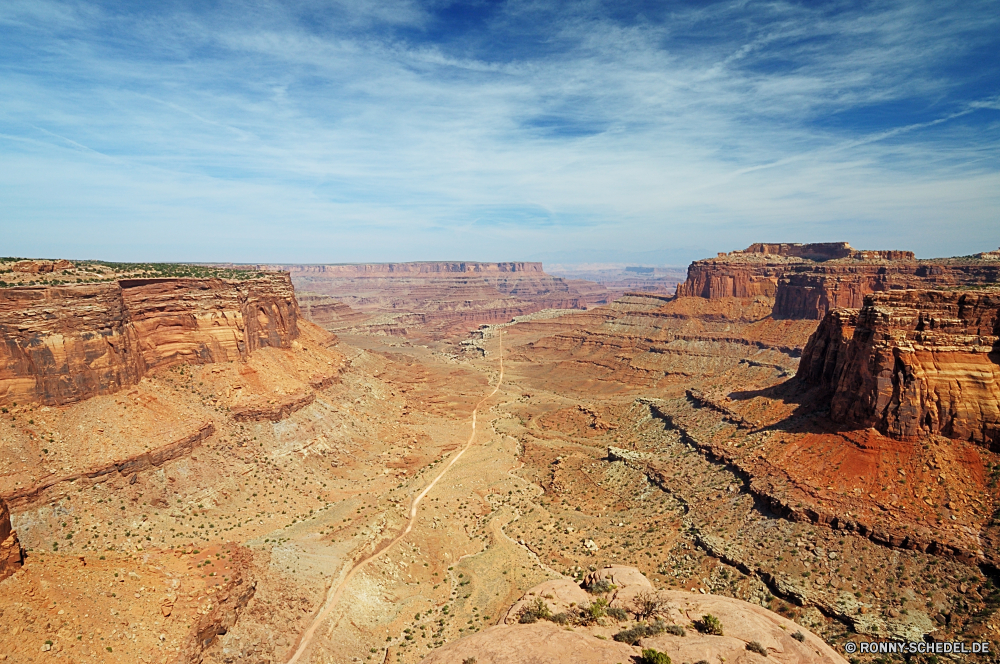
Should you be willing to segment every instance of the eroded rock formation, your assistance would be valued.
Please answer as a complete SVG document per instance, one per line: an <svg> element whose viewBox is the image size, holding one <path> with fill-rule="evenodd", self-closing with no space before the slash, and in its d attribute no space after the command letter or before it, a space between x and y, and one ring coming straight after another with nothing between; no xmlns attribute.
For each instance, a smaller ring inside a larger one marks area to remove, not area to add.
<svg viewBox="0 0 1000 664"><path fill-rule="evenodd" d="M0 290L0 404L22 401L59 405L76 402L98 394L109 394L136 383L148 369L184 362L199 364L245 359L254 350L264 347L288 347L297 334L298 308L289 276L276 274L243 281L186 278L127 279L109 283L51 287L20 287Z"/></svg>
<svg viewBox="0 0 1000 664"><path fill-rule="evenodd" d="M1000 264L983 260L944 259L939 261L887 260L842 261L805 267L800 265L785 273L779 278L775 296L774 315L779 318L806 319L821 319L829 311L836 308L861 308L868 293L928 288L943 289L1000 283Z"/></svg>
<svg viewBox="0 0 1000 664"><path fill-rule="evenodd" d="M831 416L835 421L861 427L872 427L895 438L912 439L933 434L980 443L995 448L1000 442L1000 289L978 291L943 291L911 290L869 294L860 310L834 310L827 315L805 348L797 376L806 383L825 387L831 391Z"/></svg>
<svg viewBox="0 0 1000 664"><path fill-rule="evenodd" d="M23 558L23 552L16 534L12 528L9 509L5 501L0 497L0 581L14 573L21 566Z"/></svg>

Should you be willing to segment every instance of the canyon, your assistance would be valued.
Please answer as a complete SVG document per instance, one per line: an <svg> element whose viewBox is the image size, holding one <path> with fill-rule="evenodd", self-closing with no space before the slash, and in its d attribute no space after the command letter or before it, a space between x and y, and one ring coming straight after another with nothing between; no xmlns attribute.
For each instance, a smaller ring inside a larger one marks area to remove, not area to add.
<svg viewBox="0 0 1000 664"><path fill-rule="evenodd" d="M257 266L262 269L288 271L297 291L318 304L317 295L332 298L326 304L329 309L335 301L350 308L336 314L336 324L330 328L339 330L360 326L370 332L402 336L420 335L438 339L472 330L482 324L505 322L516 316L531 314L546 309L580 309L609 302L611 294L599 284L579 280L571 282L545 273L541 263L521 262L495 263L461 262L402 263L330 265L279 265ZM361 322L354 312L369 315Z"/></svg>
<svg viewBox="0 0 1000 664"><path fill-rule="evenodd" d="M547 275L539 263L426 263L302 266L197 266L40 261L53 270L3 272L0 293L0 617L0 651L20 661L290 662L480 662L577 660L615 664L657 649L677 662L726 661L844 662L845 643L876 639L986 641L1000 649L999 388L1000 293L993 253L927 261L901 251L860 251L845 244L762 244L692 264L677 291L626 290ZM706 613L720 619L724 636L699 631Z"/></svg>

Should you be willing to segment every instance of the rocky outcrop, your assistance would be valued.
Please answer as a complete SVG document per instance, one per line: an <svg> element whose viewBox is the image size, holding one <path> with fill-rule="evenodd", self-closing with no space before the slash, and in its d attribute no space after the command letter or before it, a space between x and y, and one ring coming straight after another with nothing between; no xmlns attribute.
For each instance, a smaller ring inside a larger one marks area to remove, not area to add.
<svg viewBox="0 0 1000 664"><path fill-rule="evenodd" d="M677 297L699 297L714 299L727 297L748 298L759 296L775 297L780 278L796 268L810 269L818 263L841 260L860 261L914 261L913 252L901 251L857 251L846 242L805 244L789 243L756 243L744 250L718 254L717 258L694 261L688 269L687 280L677 288Z"/></svg>
<svg viewBox="0 0 1000 664"><path fill-rule="evenodd" d="M0 581L13 574L21 566L23 559L23 551L16 534L12 529L9 508L4 500L0 498Z"/></svg>
<svg viewBox="0 0 1000 664"><path fill-rule="evenodd" d="M4 499L15 506L29 504L43 497L52 498L52 494L59 495L67 490L65 485L74 483L78 480L98 480L112 473L116 473L123 477L129 477L191 453L194 448L200 445L217 431L213 422L205 421L191 426L190 431L178 439L139 454L113 460L80 472L68 473L53 473L35 483L5 493L0 500Z"/></svg>
<svg viewBox="0 0 1000 664"><path fill-rule="evenodd" d="M346 304L327 295L298 291L297 298L303 317L329 331L338 331L360 325L370 318L369 315L353 309Z"/></svg>
<svg viewBox="0 0 1000 664"><path fill-rule="evenodd" d="M177 664L202 661L202 653L216 642L218 636L223 635L236 624L240 614L252 598L256 590L256 582L251 573L252 557L248 550L236 547L230 557L231 575L225 577L225 582L214 596L210 607L200 615L173 661Z"/></svg>
<svg viewBox="0 0 1000 664"><path fill-rule="evenodd" d="M822 386L830 392L830 415L835 422L860 427L871 427L897 439L913 439L933 434L974 442L996 448L1000 445L1000 288L980 291L945 291L913 290L869 294L862 309L829 312L805 348L797 376L807 384Z"/></svg>
<svg viewBox="0 0 1000 664"><path fill-rule="evenodd" d="M315 393L305 393L307 394L284 395L276 399L260 400L234 407L231 412L234 420L239 421L261 421L266 420L277 422L315 401ZM317 389L321 388L332 383L332 379L328 378L324 380L319 378L316 382Z"/></svg>
<svg viewBox="0 0 1000 664"><path fill-rule="evenodd" d="M49 273L61 270L73 268L75 266L69 261L60 259L55 261L35 260L26 260L15 263L10 267L14 272L33 273Z"/></svg>
<svg viewBox="0 0 1000 664"><path fill-rule="evenodd" d="M720 259L711 259L693 262L689 267L686 281L677 286L676 295L680 297L699 297L707 299L718 299L730 297L743 298L750 298L758 296L774 297L778 279L788 268L787 262L783 261L775 263L765 262L736 262Z"/></svg>
<svg viewBox="0 0 1000 664"><path fill-rule="evenodd" d="M758 296L779 297L780 278L799 269L810 273L816 265L829 262L868 263L883 264L887 262L914 262L914 253L906 251L878 251L856 250L846 242L805 244L785 243L756 243L744 250L718 254L717 258L695 261L689 267L687 280L677 288L677 297L701 297L711 299L726 297L748 298ZM783 316L790 318L807 318L816 316Z"/></svg>
<svg viewBox="0 0 1000 664"><path fill-rule="evenodd" d="M246 359L254 350L264 347L288 347L298 334L298 310L289 276L276 274L244 281L190 278L126 279L115 282L54 287L23 287L0 289L0 405L19 401L58 405L73 403L98 394L109 394L137 383L147 370L183 362L199 364Z"/></svg>

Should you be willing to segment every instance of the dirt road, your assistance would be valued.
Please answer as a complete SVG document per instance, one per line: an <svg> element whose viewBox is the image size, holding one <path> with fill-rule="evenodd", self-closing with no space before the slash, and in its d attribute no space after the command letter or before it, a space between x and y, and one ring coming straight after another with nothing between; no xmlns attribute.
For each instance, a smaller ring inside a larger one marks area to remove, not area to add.
<svg viewBox="0 0 1000 664"><path fill-rule="evenodd" d="M300 635L298 645L287 664L295 664L300 661L310 645L317 629L330 615L337 605L345 589L355 574L371 561L379 557L405 538L411 531L416 522L419 504L423 499L471 446L475 439L478 409L499 391L504 376L502 334L502 330L499 336L499 348L500 370L497 383L493 390L478 402L472 412L470 436L465 444L451 459L440 472L414 499L410 507L408 519L405 528L391 540L379 547L371 554L355 563L339 583L331 587L324 604L308 628Z"/></svg>

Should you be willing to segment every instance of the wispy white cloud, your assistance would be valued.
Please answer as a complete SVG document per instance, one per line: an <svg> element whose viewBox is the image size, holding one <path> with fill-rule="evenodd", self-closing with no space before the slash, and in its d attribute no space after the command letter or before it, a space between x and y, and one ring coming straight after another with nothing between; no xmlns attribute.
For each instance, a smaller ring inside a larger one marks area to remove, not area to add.
<svg viewBox="0 0 1000 664"><path fill-rule="evenodd" d="M215 8L124 15L90 3L12 0L0 10L0 60L0 217L11 254L74 254L73 249L114 258L340 261L448 258L499 259L604 251L609 258L659 248L717 244L719 251L759 240L847 239L860 246L896 246L928 253L961 253L1000 244L997 62L975 65L976 50L996 46L999 20L986 4L898 3L860 11L811 10L791 3L724 3L629 21L614 19L595 2L567 10L542 2L509 3L471 30L443 27L439 7L414 3L235 3Z"/></svg>

